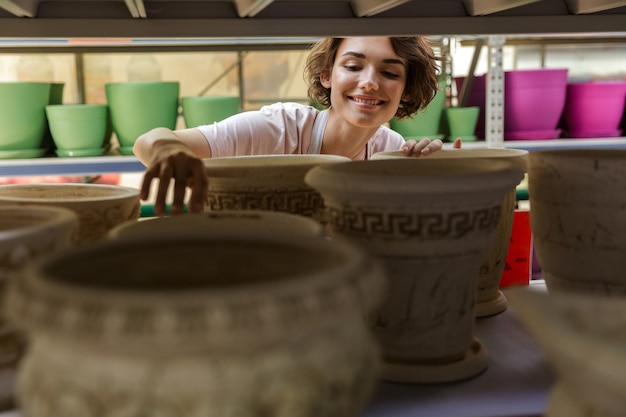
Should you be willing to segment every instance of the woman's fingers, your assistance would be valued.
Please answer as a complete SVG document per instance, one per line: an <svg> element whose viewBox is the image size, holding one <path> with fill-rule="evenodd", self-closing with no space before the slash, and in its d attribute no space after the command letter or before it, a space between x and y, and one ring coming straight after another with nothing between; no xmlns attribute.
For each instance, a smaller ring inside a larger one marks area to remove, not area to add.
<svg viewBox="0 0 626 417"><path fill-rule="evenodd" d="M166 214L166 204L170 185L173 179L173 198L170 211L172 215L183 213L185 209L185 200L187 187L191 189L189 208L191 212L200 212L204 210L208 182L205 169L202 160L182 154L170 156L150 167L145 172L141 187L141 198L146 201L150 196L152 180L157 179L158 183L154 206L154 211L157 216L162 216Z"/></svg>
<svg viewBox="0 0 626 417"><path fill-rule="evenodd" d="M462 148L462 139L460 138L456 138L453 143L453 148L458 149Z"/></svg>
<svg viewBox="0 0 626 417"><path fill-rule="evenodd" d="M427 155L438 150L442 149L443 145L442 141L438 139L432 140L432 141L428 138L423 138L418 141L411 139L407 140L403 146L401 147L401 151L409 156L416 156Z"/></svg>

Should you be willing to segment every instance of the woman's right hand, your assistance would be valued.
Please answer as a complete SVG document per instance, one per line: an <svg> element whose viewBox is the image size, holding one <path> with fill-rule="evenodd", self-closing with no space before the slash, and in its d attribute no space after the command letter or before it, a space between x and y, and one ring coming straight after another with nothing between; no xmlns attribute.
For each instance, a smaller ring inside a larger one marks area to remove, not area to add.
<svg viewBox="0 0 626 417"><path fill-rule="evenodd" d="M159 216L165 215L166 211L168 191L173 179L173 199L169 214L176 215L184 212L186 189L190 189L188 204L189 212L200 212L204 210L207 193L208 180L203 162L189 145L170 130L157 129L146 134L137 139L135 146L135 153L147 167L142 181L140 197L146 201L150 196L152 181L158 179L158 187L154 207L155 214Z"/></svg>

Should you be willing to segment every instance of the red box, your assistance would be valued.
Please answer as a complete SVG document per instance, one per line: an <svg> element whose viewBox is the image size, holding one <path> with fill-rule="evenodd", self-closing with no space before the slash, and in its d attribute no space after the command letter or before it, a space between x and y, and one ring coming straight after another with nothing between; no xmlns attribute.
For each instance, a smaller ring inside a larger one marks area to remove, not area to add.
<svg viewBox="0 0 626 417"><path fill-rule="evenodd" d="M514 214L511 238L506 260L505 268L501 278L500 287L516 285L529 285L532 268L532 235L530 225L529 210L516 210Z"/></svg>

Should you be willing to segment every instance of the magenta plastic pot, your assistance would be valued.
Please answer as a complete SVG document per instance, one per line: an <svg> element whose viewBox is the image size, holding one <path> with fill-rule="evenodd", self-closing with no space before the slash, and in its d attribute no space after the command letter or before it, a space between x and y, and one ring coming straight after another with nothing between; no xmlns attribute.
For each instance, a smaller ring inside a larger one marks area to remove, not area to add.
<svg viewBox="0 0 626 417"><path fill-rule="evenodd" d="M543 68L526 70L513 70L505 72L504 121L505 139L511 140L540 139L547 139L558 138L560 133L557 127L564 109L566 96L568 69L564 68ZM476 129L476 135L483 138L485 134L486 104L486 75L475 76L466 106L477 106L481 109ZM457 92L461 90L466 77L455 77Z"/></svg>
<svg viewBox="0 0 626 417"><path fill-rule="evenodd" d="M620 136L621 132L619 126L623 116L626 100L626 82L617 81L611 82L589 82L571 83L567 85L567 95L564 116L568 137L611 137Z"/></svg>
<svg viewBox="0 0 626 417"><path fill-rule="evenodd" d="M535 131L556 131L560 119L564 109L566 96L568 76L568 69L556 68L544 68L528 70L517 70L505 72L505 103L504 107L505 115L504 121L505 139L507 138L506 132Z"/></svg>

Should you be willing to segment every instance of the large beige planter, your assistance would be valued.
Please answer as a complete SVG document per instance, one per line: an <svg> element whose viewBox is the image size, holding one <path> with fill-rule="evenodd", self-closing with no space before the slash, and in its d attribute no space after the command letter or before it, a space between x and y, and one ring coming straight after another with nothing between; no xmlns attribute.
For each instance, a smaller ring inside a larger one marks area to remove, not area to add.
<svg viewBox="0 0 626 417"><path fill-rule="evenodd" d="M204 161L209 179L207 203L206 209L210 211L229 210L265 210L283 212L312 217L321 222L325 222L325 213L322 199L318 192L304 182L304 176L312 168L321 164L331 164L350 161L347 157L332 155L320 155L290 154L288 155L271 155L226 157L206 159Z"/></svg>
<svg viewBox="0 0 626 417"><path fill-rule="evenodd" d="M345 237L359 244L373 256L383 261L389 278L389 291L383 305L370 319L370 325L382 346L385 359L383 378L392 381L425 383L453 381L477 375L486 368L488 355L485 347L474 335L476 288L480 264L495 238L504 195L523 178L523 171L499 160L487 165L480 160L463 160L425 159L419 163L408 159L362 161L316 167L307 174L306 181L321 192L329 211L329 216L334 235Z"/></svg>
<svg viewBox="0 0 626 417"><path fill-rule="evenodd" d="M277 416L357 417L369 399L379 368L379 350L362 317L378 306L385 284L382 266L346 242L276 233L263 237L236 229L208 234L201 230L163 239L156 238L105 240L81 247L26 268L8 289L7 312L11 322L28 334L32 343L19 372L18 401L24 415L42 417L77 416L85 417L108 416Z"/></svg>
<svg viewBox="0 0 626 417"><path fill-rule="evenodd" d="M478 279L476 301L476 317L482 317L491 316L505 311L507 307L506 298L500 289L500 282L505 269L507 256L512 232L513 220L516 204L516 183L506 194L504 198L497 229L497 236L492 246L485 256L481 265ZM491 148L469 148L467 149L444 149L430 155L427 159L456 159L479 158L486 159L485 164L493 160L505 161L527 172L528 151L517 149ZM407 158L402 152L382 152L373 155L372 159ZM421 161L426 158L412 158L416 161Z"/></svg>
<svg viewBox="0 0 626 417"><path fill-rule="evenodd" d="M542 274L550 291L571 291L626 296L626 192L626 149L561 149L530 152L529 160L529 177L530 219L536 254L542 269Z"/></svg>
<svg viewBox="0 0 626 417"><path fill-rule="evenodd" d="M217 212L189 213L168 217L159 217L136 221L125 222L114 228L107 235L110 239L141 238L151 237L158 239L167 239L174 235L180 235L184 236L188 233L196 233L200 231L207 233L218 233L224 230L229 232L235 228L239 228L246 232L248 236L255 234L262 236L278 233L282 233L293 236L320 237L325 237L325 231L321 224L311 218L294 214L257 210L226 210Z"/></svg>
<svg viewBox="0 0 626 417"><path fill-rule="evenodd" d="M3 306L5 282L18 270L28 263L42 257L47 256L70 245L70 238L78 226L78 219L75 213L67 209L55 207L29 206L16 206L0 206L0 301L0 306ZM21 356L25 345L25 338L5 321L3 311L0 311L0 377L3 383L0 387L0 411L13 406L16 364Z"/></svg>
<svg viewBox="0 0 626 417"><path fill-rule="evenodd" d="M622 297L609 298L600 294L582 294L538 291L527 288L518 288L507 291L513 310L537 342L556 375L556 380L551 392L545 417L622 417L626 415L626 341L624 330L624 318L626 314L626 300Z"/></svg>
<svg viewBox="0 0 626 417"><path fill-rule="evenodd" d="M72 238L73 244L79 244L96 241L104 237L109 230L121 223L138 218L140 213L139 189L114 185L94 184L87 184L55 183L53 184L20 184L0 185L0 205L26 205L55 206L70 209L78 215L79 221L79 226Z"/></svg>

